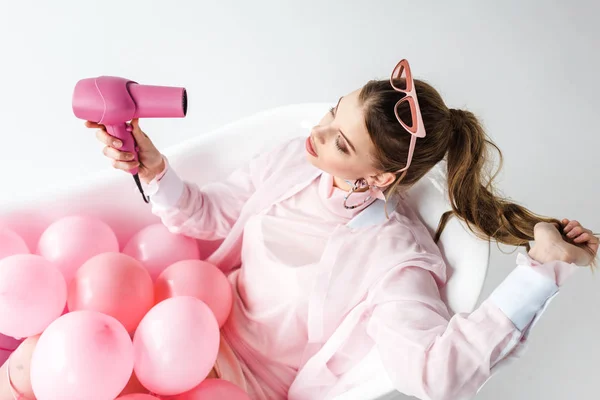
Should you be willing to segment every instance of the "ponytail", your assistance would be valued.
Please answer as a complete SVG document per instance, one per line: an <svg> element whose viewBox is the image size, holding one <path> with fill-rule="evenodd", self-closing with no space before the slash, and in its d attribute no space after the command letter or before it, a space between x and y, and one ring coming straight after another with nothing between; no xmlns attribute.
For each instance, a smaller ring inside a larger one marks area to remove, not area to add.
<svg viewBox="0 0 600 400"><path fill-rule="evenodd" d="M452 209L442 216L435 237L437 242L449 218L454 215L464 220L471 231L484 240L491 238L498 242L514 246L525 246L529 251L529 242L534 239L534 226L539 222L553 223L562 234L562 226L557 219L539 216L525 208L495 194L492 182L502 166L502 154L498 147L489 139L474 115L467 111L450 109L449 118L451 129L447 155L448 192ZM500 166L495 174L490 175L487 167L490 150L495 150L499 155Z"/></svg>
<svg viewBox="0 0 600 400"><path fill-rule="evenodd" d="M573 244L572 240L564 235L563 228L559 220L534 214L526 208L496 194L492 183L497 173L492 174L488 167L493 150L499 155L499 171L502 164L502 153L487 136L476 118L471 112L448 108L437 91L426 82L414 80L423 121L427 133L425 137L418 139L410 168L398 177L385 193L403 192L420 180L436 165L445 158L447 162L448 188L451 210L442 215L435 236L437 242L450 217L455 216L465 221L468 227L477 237L513 246L524 246L529 252L529 242L534 240L534 228L537 223L545 222L554 224L566 242ZM405 102L405 107L396 107L404 95L391 88L389 80L369 81L361 90L359 98L363 105L366 127L375 146L374 161L379 170L393 173L405 167L411 139L402 124L398 123L398 118L408 123L412 120L412 108Z"/></svg>

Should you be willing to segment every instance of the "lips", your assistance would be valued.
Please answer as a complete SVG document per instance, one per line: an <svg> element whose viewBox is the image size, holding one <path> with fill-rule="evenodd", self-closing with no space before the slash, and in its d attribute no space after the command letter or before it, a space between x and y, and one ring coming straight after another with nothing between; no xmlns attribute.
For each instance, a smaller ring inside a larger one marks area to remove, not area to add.
<svg viewBox="0 0 600 400"><path fill-rule="evenodd" d="M310 136L309 136L306 141L306 151L314 157L318 157L317 153L316 152L311 139L313 138Z"/></svg>

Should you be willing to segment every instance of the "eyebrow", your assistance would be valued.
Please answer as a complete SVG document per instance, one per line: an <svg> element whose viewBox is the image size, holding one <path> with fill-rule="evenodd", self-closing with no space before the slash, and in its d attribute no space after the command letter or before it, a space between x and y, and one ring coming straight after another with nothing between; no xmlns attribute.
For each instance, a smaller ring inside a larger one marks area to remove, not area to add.
<svg viewBox="0 0 600 400"><path fill-rule="evenodd" d="M356 150L354 146L347 137L342 131L341 129L338 129L340 133L344 138L349 145L353 151L355 154L356 152ZM340 97L337 104L335 108L337 115L337 111L342 99L344 98L342 97L344 96Z"/></svg>

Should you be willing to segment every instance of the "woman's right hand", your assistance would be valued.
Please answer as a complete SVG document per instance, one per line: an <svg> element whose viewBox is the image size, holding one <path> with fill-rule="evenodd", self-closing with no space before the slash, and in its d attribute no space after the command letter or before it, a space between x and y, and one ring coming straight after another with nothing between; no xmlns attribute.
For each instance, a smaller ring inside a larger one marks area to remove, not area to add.
<svg viewBox="0 0 600 400"><path fill-rule="evenodd" d="M139 166L139 177L143 182L148 183L164 170L165 166L164 160L162 155L156 148L148 136L140 129L138 119L131 120L132 131L138 150L138 158L139 162L135 162L133 154L119 150L123 143L116 138L108 134L104 125L98 124L91 121L86 121L86 127L97 129L96 134L97 139L105 145L103 152L105 156L112 160L112 164L114 168L128 171Z"/></svg>

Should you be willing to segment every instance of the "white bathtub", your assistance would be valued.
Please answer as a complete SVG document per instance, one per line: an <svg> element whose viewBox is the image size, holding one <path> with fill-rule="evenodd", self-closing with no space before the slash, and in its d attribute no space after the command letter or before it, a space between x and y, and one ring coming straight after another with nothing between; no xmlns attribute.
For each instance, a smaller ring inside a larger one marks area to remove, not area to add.
<svg viewBox="0 0 600 400"><path fill-rule="evenodd" d="M150 213L149 205L144 203L130 175L108 168L106 172L91 178L85 182L55 189L24 200L0 205L0 223L8 226L24 237L31 249L35 249L39 235L52 221L64 216L81 213L100 217L114 229L122 246L136 232L146 225L160 221ZM275 108L227 125L220 129L187 141L164 151L173 166L183 178L200 184L225 178L232 170L246 162L256 153L291 137L307 135L308 131L327 111L330 104L312 103ZM456 219L451 219L442 236L440 246L451 269L450 280L443 294L450 308L455 312L472 310L476 303L486 275L489 253L489 242L478 240ZM436 229L441 214L449 208L445 193L445 175L443 165L439 165L409 193L411 203L432 232ZM358 388L339 397L339 399L373 399L393 393L393 388L381 365L378 356L374 351L361 367L382 370L377 380L364 383ZM200 243L204 256L214 250L214 243ZM97 153L90 157L101 157Z"/></svg>

